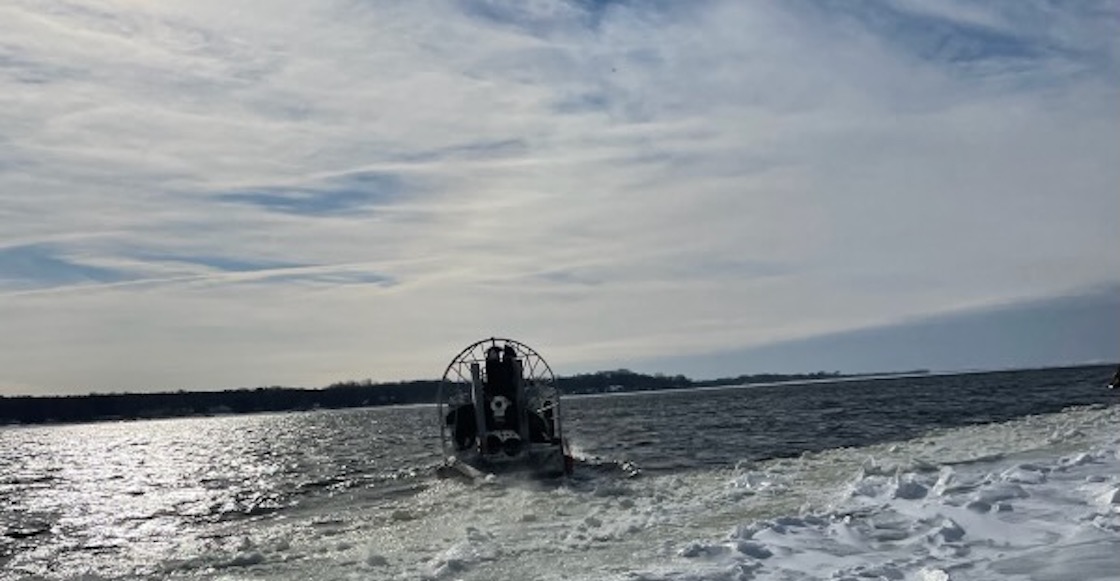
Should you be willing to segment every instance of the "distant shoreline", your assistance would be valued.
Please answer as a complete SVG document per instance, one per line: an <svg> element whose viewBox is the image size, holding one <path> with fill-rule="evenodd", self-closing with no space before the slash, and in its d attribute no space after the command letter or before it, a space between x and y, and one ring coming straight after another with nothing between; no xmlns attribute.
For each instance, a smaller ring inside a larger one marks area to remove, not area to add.
<svg viewBox="0 0 1120 581"><path fill-rule="evenodd" d="M264 387L216 391L187 391L144 393L120 393L59 396L0 396L0 425L29 425L215 416L436 403L440 380L427 380L381 383L366 380L337 383L323 388ZM641 374L624 369L558 377L557 382L564 396L598 396L690 390L726 389L916 377L1015 372L1049 369L1113 367L1117 364L1099 363L1036 368L934 372L924 369L890 372L845 374L837 372L820 372L805 374L757 374L706 380L693 380L681 375L674 376Z"/></svg>

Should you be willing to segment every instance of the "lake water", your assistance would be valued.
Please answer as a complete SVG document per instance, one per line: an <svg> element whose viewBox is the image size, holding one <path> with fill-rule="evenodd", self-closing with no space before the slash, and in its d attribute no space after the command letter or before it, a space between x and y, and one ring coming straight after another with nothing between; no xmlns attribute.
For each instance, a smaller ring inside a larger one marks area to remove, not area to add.
<svg viewBox="0 0 1120 581"><path fill-rule="evenodd" d="M1076 368L567 398L564 406L565 432L583 461L571 479L535 483L504 476L482 484L438 479L438 419L434 407L424 406L0 429L0 579L251 578L316 579L764 579L858 578L913 579L1055 578L1120 579L1120 482L1117 473L1118 393L1105 389L1112 367ZM1081 556L1064 569L1016 566L1031 559L1053 560L1061 548ZM994 534L1007 545L1002 552L991 550ZM1002 528L1017 521L1021 529L1019 537Z"/></svg>

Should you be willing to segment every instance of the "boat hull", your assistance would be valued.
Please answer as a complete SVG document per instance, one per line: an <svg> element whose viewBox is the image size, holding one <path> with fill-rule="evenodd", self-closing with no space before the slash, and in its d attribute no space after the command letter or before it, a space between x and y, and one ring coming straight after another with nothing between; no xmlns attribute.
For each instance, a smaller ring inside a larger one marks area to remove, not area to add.
<svg viewBox="0 0 1120 581"><path fill-rule="evenodd" d="M535 445L512 457L503 453L489 454L482 454L475 452L460 452L448 458L441 470L441 475L450 476L460 476L472 479L486 478L490 475L502 475L515 473L526 474L535 478L559 478L569 473L571 469L571 459L562 447Z"/></svg>

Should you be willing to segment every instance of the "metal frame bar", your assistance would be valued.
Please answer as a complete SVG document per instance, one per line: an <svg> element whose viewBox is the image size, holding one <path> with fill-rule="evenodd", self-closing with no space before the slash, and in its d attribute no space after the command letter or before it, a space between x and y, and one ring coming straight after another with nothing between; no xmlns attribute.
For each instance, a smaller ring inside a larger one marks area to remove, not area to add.
<svg viewBox="0 0 1120 581"><path fill-rule="evenodd" d="M519 377L519 402L525 416L529 412L527 391L545 396L543 401L538 400L535 405L541 405L533 412L542 412L548 409L553 409L552 436L562 441L561 400L555 376L549 364L540 354L524 343L509 338L491 337L472 343L458 353L451 361L444 372L439 389L437 410L439 415L441 440L446 453L456 449L448 434L445 418L449 406L474 401L473 380L469 371L472 364L480 365L485 362L486 350L501 343L513 346L522 367ZM485 431L485 424L479 420L479 434ZM527 418L520 423L527 431ZM528 444L527 433L522 435Z"/></svg>

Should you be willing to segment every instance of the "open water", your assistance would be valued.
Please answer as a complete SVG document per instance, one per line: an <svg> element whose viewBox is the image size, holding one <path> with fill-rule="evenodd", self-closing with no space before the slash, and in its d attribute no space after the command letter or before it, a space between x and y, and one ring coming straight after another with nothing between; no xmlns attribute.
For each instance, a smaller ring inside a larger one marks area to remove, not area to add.
<svg viewBox="0 0 1120 581"><path fill-rule="evenodd" d="M1005 539L1008 552L1018 547L1023 558L1047 558L1041 546L1091 547L1105 561L1073 570L1083 579L1120 579L1120 495L1117 453L1118 393L1104 389L1113 367L1075 368L613 395L565 399L565 433L583 460L573 478L549 483L498 479L479 484L438 479L438 419L434 407L424 406L72 425L0 428L0 579L264 578L305 579L773 579L851 578L918 579L1046 578L1030 567L1021 571L986 549L1001 522L1039 510L1039 537ZM1012 500L1045 497L1022 486L1044 486L1057 499L1013 510ZM860 534L827 532L854 514L869 520ZM975 525L976 545L970 546L961 523L977 513L988 519ZM1072 524L1059 515L1067 505L1090 508ZM965 505L972 508L955 518L947 533L944 516ZM1067 487L1056 474L1083 469ZM883 526L897 537L892 545L881 545ZM973 483L958 490L947 483L954 478ZM769 544L759 540L776 529L784 531ZM1013 469L1028 476L996 477Z"/></svg>

